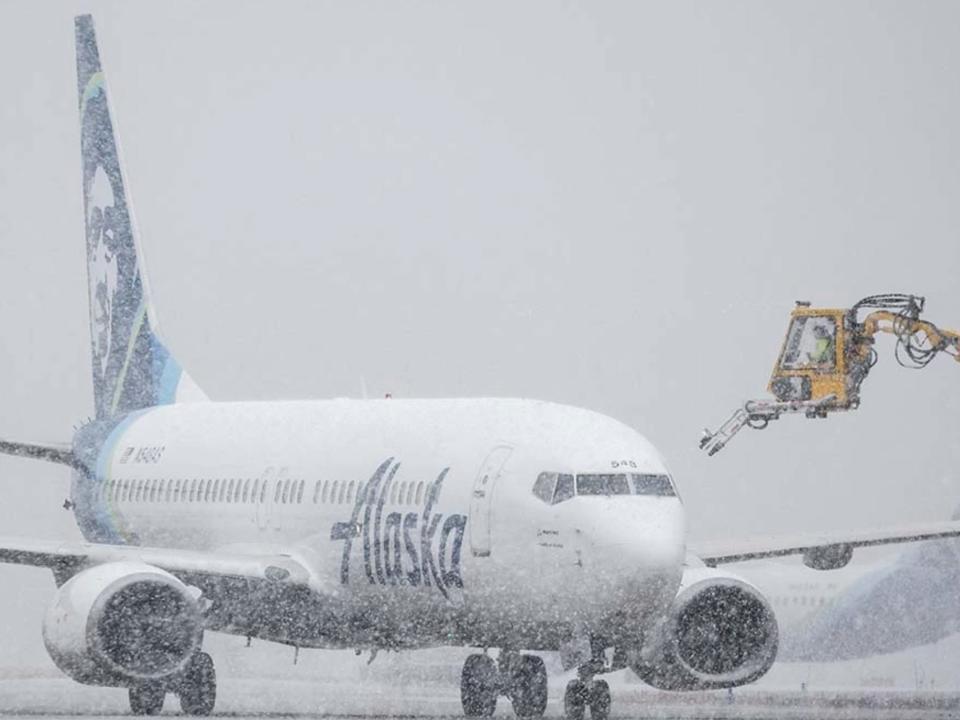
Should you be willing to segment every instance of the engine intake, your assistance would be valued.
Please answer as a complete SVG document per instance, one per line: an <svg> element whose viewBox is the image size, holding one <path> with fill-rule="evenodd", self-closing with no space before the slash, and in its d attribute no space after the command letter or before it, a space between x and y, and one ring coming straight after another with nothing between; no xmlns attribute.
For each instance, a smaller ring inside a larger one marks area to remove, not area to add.
<svg viewBox="0 0 960 720"><path fill-rule="evenodd" d="M202 641L203 622L195 594L176 577L158 568L140 563L117 562L97 566L78 573L61 587L44 621L43 636L49 654L60 669L78 682L101 685L124 685L170 677L181 672Z"/></svg>
<svg viewBox="0 0 960 720"><path fill-rule="evenodd" d="M695 690L734 687L754 681L767 672L775 660L778 643L778 627L772 608L758 590L739 578L706 568L696 568L686 572L679 592L670 610L653 632L632 667L642 680L655 687L667 690Z"/></svg>

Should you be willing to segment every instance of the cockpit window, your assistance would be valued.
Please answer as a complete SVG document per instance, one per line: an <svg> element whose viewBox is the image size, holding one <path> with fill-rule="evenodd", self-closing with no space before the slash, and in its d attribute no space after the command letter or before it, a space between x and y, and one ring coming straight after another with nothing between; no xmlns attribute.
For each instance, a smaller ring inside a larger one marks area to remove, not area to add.
<svg viewBox="0 0 960 720"><path fill-rule="evenodd" d="M626 474L579 474L576 479L577 495L627 495L631 494L630 486Z"/></svg>
<svg viewBox="0 0 960 720"><path fill-rule="evenodd" d="M555 495L553 500L554 504L562 502L575 496L574 483L574 479L573 475L565 474L558 475L558 481Z"/></svg>
<svg viewBox="0 0 960 720"><path fill-rule="evenodd" d="M533 494L548 504L552 502L557 478L557 474L544 472L539 475L534 485Z"/></svg>
<svg viewBox="0 0 960 720"><path fill-rule="evenodd" d="M668 475L663 474L607 473L574 475L545 472L540 474L534 484L533 494L547 504L557 504L579 495L605 496L622 495L631 495L675 497L676 492Z"/></svg>
<svg viewBox="0 0 960 720"><path fill-rule="evenodd" d="M638 495L675 496L676 494L670 479L667 475L648 474L633 474L632 476L635 492Z"/></svg>

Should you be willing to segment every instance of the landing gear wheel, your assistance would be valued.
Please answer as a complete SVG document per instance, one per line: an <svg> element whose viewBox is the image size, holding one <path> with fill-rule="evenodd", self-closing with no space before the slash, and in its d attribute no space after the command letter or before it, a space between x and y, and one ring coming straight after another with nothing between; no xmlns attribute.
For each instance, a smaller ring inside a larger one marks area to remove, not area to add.
<svg viewBox="0 0 960 720"><path fill-rule="evenodd" d="M586 683L579 679L575 679L568 682L564 697L564 713L566 720L583 720L588 695Z"/></svg>
<svg viewBox="0 0 960 720"><path fill-rule="evenodd" d="M603 680L595 680L589 694L589 702L591 714L591 720L608 720L610 712L611 702L611 696L609 686L607 682Z"/></svg>
<svg viewBox="0 0 960 720"><path fill-rule="evenodd" d="M187 715L206 716L210 714L214 708L216 697L216 675L212 658L207 653L197 652L190 661L184 673L179 690L180 703L183 713Z"/></svg>
<svg viewBox="0 0 960 720"><path fill-rule="evenodd" d="M531 655L523 655L520 659L511 683L511 698L514 710L517 716L523 718L541 717L546 709L548 695L547 690L547 675L544 662L539 656Z"/></svg>
<svg viewBox="0 0 960 720"><path fill-rule="evenodd" d="M498 672L494 661L486 655L480 654L473 654L468 657L464 664L461 679L461 700L464 713L467 717L491 717L495 711L498 695Z"/></svg>
<svg viewBox="0 0 960 720"><path fill-rule="evenodd" d="M161 686L149 684L134 686L129 688L128 693L130 707L132 715L142 715L151 716L160 714L162 710L165 698L165 690Z"/></svg>

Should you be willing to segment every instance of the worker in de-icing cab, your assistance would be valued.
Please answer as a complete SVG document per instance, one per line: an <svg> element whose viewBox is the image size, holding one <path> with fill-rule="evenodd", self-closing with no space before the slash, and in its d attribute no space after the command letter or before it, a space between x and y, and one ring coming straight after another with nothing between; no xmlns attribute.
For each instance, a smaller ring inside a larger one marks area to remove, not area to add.
<svg viewBox="0 0 960 720"><path fill-rule="evenodd" d="M834 345L834 341L833 334L823 325L816 325L814 328L815 344L814 351L807 354L811 363L823 366L824 365L833 365Z"/></svg>

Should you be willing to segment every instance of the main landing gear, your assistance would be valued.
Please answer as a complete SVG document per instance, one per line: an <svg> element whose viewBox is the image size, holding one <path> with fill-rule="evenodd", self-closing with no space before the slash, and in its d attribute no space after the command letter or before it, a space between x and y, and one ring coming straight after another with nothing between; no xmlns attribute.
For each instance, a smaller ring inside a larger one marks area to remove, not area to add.
<svg viewBox="0 0 960 720"><path fill-rule="evenodd" d="M596 680L594 676L608 671L604 656L604 649L600 643L591 641L591 660L578 668L578 677L568 683L564 697L564 712L566 720L583 720L587 708L589 708L591 720L608 720L611 706L611 696L608 683L600 678Z"/></svg>
<svg viewBox="0 0 960 720"><path fill-rule="evenodd" d="M543 716L547 702L547 676L544 662L539 656L522 654L502 649L496 662L486 654L474 654L468 657L463 668L461 680L461 699L464 712L467 717L489 717L493 715L499 695L509 697L517 717L530 718Z"/></svg>
<svg viewBox="0 0 960 720"><path fill-rule="evenodd" d="M128 692L131 711L132 715L159 715L162 711L166 693L173 692L179 696L181 709L185 715L202 716L210 715L214 708L216 697L216 675L212 658L208 653L196 652L181 675L169 682L147 683L130 687Z"/></svg>

